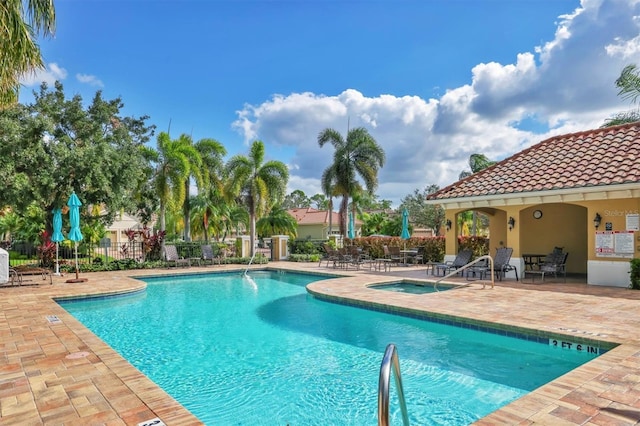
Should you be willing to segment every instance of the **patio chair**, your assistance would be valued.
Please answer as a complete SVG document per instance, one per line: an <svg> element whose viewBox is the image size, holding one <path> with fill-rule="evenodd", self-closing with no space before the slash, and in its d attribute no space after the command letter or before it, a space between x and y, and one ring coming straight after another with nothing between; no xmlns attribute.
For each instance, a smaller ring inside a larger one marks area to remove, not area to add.
<svg viewBox="0 0 640 426"><path fill-rule="evenodd" d="M389 247L386 245L383 246L384 253L384 257L389 260L391 264L395 264L397 266L403 263L403 257L400 252L400 248L396 246Z"/></svg>
<svg viewBox="0 0 640 426"><path fill-rule="evenodd" d="M220 256L215 254L213 247L210 245L202 245L201 247L202 257L202 261L205 266L207 262L210 262L213 266L217 261L218 265L221 265L221 260Z"/></svg>
<svg viewBox="0 0 640 426"><path fill-rule="evenodd" d="M434 266L439 275L445 276L450 272L459 269L469 263L472 259L473 253L470 249L464 249L458 253L453 261L449 261Z"/></svg>
<svg viewBox="0 0 640 426"><path fill-rule="evenodd" d="M496 254L494 258L493 265L494 271L498 280L501 281L507 272L514 271L515 273L516 281L519 281L517 268L509 263L513 252L513 248L504 247L496 248Z"/></svg>
<svg viewBox="0 0 640 426"><path fill-rule="evenodd" d="M39 267L27 265L19 265L12 268L14 273L13 282L17 281L19 285L24 285L25 282L35 282L35 280L24 278L27 276L40 277L46 282L48 277L49 284L53 285L52 284L52 274L50 270L46 268Z"/></svg>
<svg viewBox="0 0 640 426"><path fill-rule="evenodd" d="M323 246L324 252L325 250L325 255L320 259L319 263L319 267L322 266L322 263L325 262L327 268L331 264L335 269L337 263L339 259L339 255L338 250L332 248L332 247L325 243Z"/></svg>
<svg viewBox="0 0 640 426"><path fill-rule="evenodd" d="M191 266L191 261L190 259L179 256L175 245L164 245L164 251L167 267L171 267L172 263L176 267L182 265Z"/></svg>
<svg viewBox="0 0 640 426"><path fill-rule="evenodd" d="M527 271L527 275L532 275L532 281L535 281L535 275L540 275L543 283L545 279L545 275L552 274L557 278L558 274L562 274L565 282L566 282L566 264L568 256L568 252L564 252L556 249L554 251L548 254L540 265L539 270Z"/></svg>

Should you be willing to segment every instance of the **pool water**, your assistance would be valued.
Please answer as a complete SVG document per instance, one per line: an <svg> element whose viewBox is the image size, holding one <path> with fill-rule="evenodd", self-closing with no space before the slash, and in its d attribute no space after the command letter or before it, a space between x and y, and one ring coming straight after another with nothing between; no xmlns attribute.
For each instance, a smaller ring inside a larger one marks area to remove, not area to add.
<svg viewBox="0 0 640 426"><path fill-rule="evenodd" d="M448 290L454 287L443 284L439 284L437 290L432 283L426 285L407 282L400 282L398 283L393 283L381 285L370 286L369 288L377 290L391 291L400 293L417 294L425 294L438 292Z"/></svg>
<svg viewBox="0 0 640 426"><path fill-rule="evenodd" d="M204 422L213 425L376 425L378 376L382 357L388 343L397 345L411 425L466 425L480 418L591 359L594 355L572 352L525 340L321 301L307 294L305 285L322 278L311 275L253 271L249 280L236 273L146 279L147 290L130 296L59 302L68 311ZM399 424L402 419L393 385L390 411L392 424Z"/></svg>

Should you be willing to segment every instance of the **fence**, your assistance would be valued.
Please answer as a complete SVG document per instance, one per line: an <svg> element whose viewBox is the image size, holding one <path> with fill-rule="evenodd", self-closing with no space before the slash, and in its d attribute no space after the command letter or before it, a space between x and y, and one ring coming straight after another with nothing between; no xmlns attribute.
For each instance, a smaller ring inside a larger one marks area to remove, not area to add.
<svg viewBox="0 0 640 426"><path fill-rule="evenodd" d="M152 249L146 247L142 241L132 241L121 244L112 244L108 247L101 247L95 244L88 244L83 242L78 245L78 263L84 265L98 263L102 264L117 261L153 262L163 260L159 246ZM55 249L48 250L43 257L35 245L27 243L16 243L8 246L10 265L14 266L26 264L53 267L56 260L56 253ZM224 257L235 257L235 242L223 243L196 241L190 242L169 242L165 244L171 244L176 246L179 255L185 258L202 258L201 245L209 244L221 250ZM75 265L75 248L65 243L58 246L58 262L61 266L68 265ZM266 258L271 259L271 249L259 249L258 252L262 253Z"/></svg>

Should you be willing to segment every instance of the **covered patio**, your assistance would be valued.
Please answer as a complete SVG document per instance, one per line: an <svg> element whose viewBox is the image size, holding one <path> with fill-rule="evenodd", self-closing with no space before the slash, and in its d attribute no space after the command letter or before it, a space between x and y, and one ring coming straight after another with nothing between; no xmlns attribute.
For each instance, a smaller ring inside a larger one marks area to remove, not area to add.
<svg viewBox="0 0 640 426"><path fill-rule="evenodd" d="M455 183L429 196L427 203L442 205L446 212L447 227L446 232L446 260L453 259L458 250L456 235L460 235L457 217L461 213L469 210L482 212L489 217L490 250L492 255L498 247L511 247L514 251L510 263L520 271L531 267L531 259L538 259L558 248L568 253L566 271L568 276L586 280L589 285L629 287L629 260L640 256L640 123L592 130L547 139L488 168Z"/></svg>

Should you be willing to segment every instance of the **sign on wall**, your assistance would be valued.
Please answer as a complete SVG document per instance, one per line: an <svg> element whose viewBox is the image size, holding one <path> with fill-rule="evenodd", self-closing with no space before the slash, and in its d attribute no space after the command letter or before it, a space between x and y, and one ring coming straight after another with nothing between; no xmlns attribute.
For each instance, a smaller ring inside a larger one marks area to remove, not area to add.
<svg viewBox="0 0 640 426"><path fill-rule="evenodd" d="M634 231L596 231L595 247L596 257L610 257L633 258L634 250Z"/></svg>

